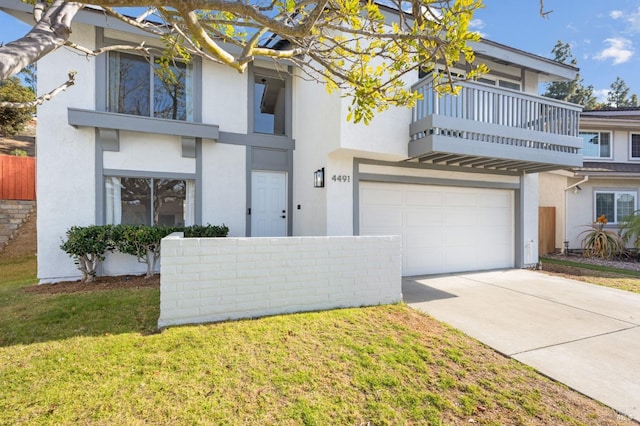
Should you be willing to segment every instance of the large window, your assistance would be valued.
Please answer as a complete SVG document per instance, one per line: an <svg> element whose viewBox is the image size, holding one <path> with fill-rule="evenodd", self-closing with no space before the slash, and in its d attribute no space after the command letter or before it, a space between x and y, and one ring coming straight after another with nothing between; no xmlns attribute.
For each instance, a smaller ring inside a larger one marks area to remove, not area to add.
<svg viewBox="0 0 640 426"><path fill-rule="evenodd" d="M286 85L286 81L281 78L267 75L263 75L256 72L254 82L254 103L253 108L254 132L267 134L282 135L286 135Z"/></svg>
<svg viewBox="0 0 640 426"><path fill-rule="evenodd" d="M586 131L578 133L583 140L583 146L582 153L584 158L589 158L593 159L598 158L609 159L612 157L611 140L611 132L598 132Z"/></svg>
<svg viewBox="0 0 640 426"><path fill-rule="evenodd" d="M108 111L113 112L177 120L185 120L189 121L193 119L193 103L192 94L193 86L191 66L178 61L168 61L152 56L148 58L142 56L119 52L110 52L108 64Z"/></svg>
<svg viewBox="0 0 640 426"><path fill-rule="evenodd" d="M640 134L634 133L633 132L630 136L630 155L631 159L640 159Z"/></svg>
<svg viewBox="0 0 640 426"><path fill-rule="evenodd" d="M110 176L105 178L105 224L129 224L152 225L185 226L193 225L195 217L195 180L121 177Z"/></svg>
<svg viewBox="0 0 640 426"><path fill-rule="evenodd" d="M602 215L605 216L609 223L619 223L627 216L632 214L637 208L637 193L629 191L596 191L595 196L595 216L596 218Z"/></svg>

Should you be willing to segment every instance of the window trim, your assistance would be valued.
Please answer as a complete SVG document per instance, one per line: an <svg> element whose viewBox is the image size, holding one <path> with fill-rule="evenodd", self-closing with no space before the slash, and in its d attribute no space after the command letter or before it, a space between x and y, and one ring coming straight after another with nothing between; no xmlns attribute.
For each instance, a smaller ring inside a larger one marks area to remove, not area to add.
<svg viewBox="0 0 640 426"><path fill-rule="evenodd" d="M199 181L197 178L197 174L168 172L154 172L127 170L114 169L103 169L102 175L102 179L97 182L97 185L101 185L102 189L102 204L101 209L102 223L106 224L107 192L105 188L106 184L106 179L110 177L145 179L156 179L191 180L195 183L195 197L193 201L194 216L194 224L199 223L198 213L200 204L200 198L198 189Z"/></svg>
<svg viewBox="0 0 640 426"><path fill-rule="evenodd" d="M636 135L640 138L640 132L635 132L631 131L630 133L629 131L629 142L628 149L629 147L628 156L629 160L634 161L640 161L640 156L636 156L634 157L632 153L633 153L632 144L633 140L633 136Z"/></svg>
<svg viewBox="0 0 640 426"><path fill-rule="evenodd" d="M625 194L633 195L634 199L634 203L633 212L638 211L638 191L631 188L620 188L616 189L595 189L593 195L593 213L594 221L598 217L597 206L597 194L614 194L614 218L608 218L607 216L608 225L619 225L620 222L617 221L617 196Z"/></svg>
<svg viewBox="0 0 640 426"><path fill-rule="evenodd" d="M247 94L248 101L247 105L248 129L248 134L280 138L285 138L292 139L293 108L292 71L291 67L281 71L269 68L263 68L252 64L249 68L248 77L248 90ZM267 77L278 78L283 80L285 85L285 134L277 134L257 133L255 130L254 116L255 94L255 81L256 75L263 75Z"/></svg>
<svg viewBox="0 0 640 426"><path fill-rule="evenodd" d="M600 140L601 138L601 134L605 133L609 134L610 151L610 155L607 157L600 156L596 157L584 155L584 138L583 141L583 145L581 149L582 151L583 158L589 160L612 160L613 158L614 145L613 136L613 132L605 130L585 129L579 129L578 137L582 138L582 133L598 133L599 142L598 147L599 153L601 148Z"/></svg>
<svg viewBox="0 0 640 426"><path fill-rule="evenodd" d="M108 112L108 81L109 77L108 70L108 54L98 55L95 60L95 110L98 112ZM202 95L203 89L202 66L202 60L198 57L193 57L190 63L192 68L192 120L168 120L180 123L202 123ZM96 48L100 48L115 45L127 45L136 46L139 44L131 41L110 38L104 36L104 28L100 27L96 27ZM151 120L167 120L150 116L140 116L121 114L130 117L138 117L147 118ZM156 47L160 50L163 47ZM134 54L134 52L124 52Z"/></svg>

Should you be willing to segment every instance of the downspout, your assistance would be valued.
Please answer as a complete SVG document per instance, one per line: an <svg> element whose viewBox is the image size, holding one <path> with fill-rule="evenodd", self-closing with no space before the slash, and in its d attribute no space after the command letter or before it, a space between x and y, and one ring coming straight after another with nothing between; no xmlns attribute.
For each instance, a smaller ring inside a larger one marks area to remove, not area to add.
<svg viewBox="0 0 640 426"><path fill-rule="evenodd" d="M568 230L567 232L568 226L567 227L568 219L568 214L567 191L569 190L578 187L579 185L588 181L590 176L586 175L583 180L569 186L564 189L564 237L563 242L567 242L566 247L563 243L562 253L566 255L565 248L568 249Z"/></svg>

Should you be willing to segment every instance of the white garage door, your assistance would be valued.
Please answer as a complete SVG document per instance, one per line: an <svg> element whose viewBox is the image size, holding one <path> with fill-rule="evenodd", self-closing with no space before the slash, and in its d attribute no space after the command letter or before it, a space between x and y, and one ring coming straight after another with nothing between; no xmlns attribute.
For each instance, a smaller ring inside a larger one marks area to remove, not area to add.
<svg viewBox="0 0 640 426"><path fill-rule="evenodd" d="M514 267L514 192L509 190L384 183L360 182L360 235L401 235L403 243L403 276Z"/></svg>

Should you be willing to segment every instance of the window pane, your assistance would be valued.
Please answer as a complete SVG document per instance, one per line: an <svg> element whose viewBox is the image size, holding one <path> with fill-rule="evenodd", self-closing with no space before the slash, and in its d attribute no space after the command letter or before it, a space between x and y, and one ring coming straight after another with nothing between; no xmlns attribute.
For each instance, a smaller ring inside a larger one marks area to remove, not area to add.
<svg viewBox="0 0 640 426"><path fill-rule="evenodd" d="M285 82L281 79L257 75L256 74L254 86L254 132L261 133L283 135L285 134Z"/></svg>
<svg viewBox="0 0 640 426"><path fill-rule="evenodd" d="M150 203L151 197L151 182L149 179L137 178L121 178L121 204L122 208L121 215L121 224L128 224L151 225L151 207Z"/></svg>
<svg viewBox="0 0 640 426"><path fill-rule="evenodd" d="M600 157L607 158L611 157L610 133L609 133L604 132L600 133Z"/></svg>
<svg viewBox="0 0 640 426"><path fill-rule="evenodd" d="M614 193L596 193L596 218L604 214L608 221L613 221L615 217L614 208Z"/></svg>
<svg viewBox="0 0 640 426"><path fill-rule="evenodd" d="M520 84L502 80L499 80L497 84L501 87L510 89L515 90L520 90Z"/></svg>
<svg viewBox="0 0 640 426"><path fill-rule="evenodd" d="M640 134L632 134L631 137L631 154L632 158L640 158Z"/></svg>
<svg viewBox="0 0 640 426"><path fill-rule="evenodd" d="M600 157L599 140L599 133L584 132L580 132L580 137L582 137L584 142L583 145L583 151L582 153L584 157Z"/></svg>
<svg viewBox="0 0 640 426"><path fill-rule="evenodd" d="M185 226L185 221L186 181L184 180L154 179L154 223L159 225L176 226Z"/></svg>
<svg viewBox="0 0 640 426"><path fill-rule="evenodd" d="M621 222L626 217L632 214L635 210L635 196L632 194L625 193L616 194L616 222Z"/></svg>
<svg viewBox="0 0 640 426"><path fill-rule="evenodd" d="M127 114L149 116L150 112L150 106L149 102L150 94L150 65L144 57L117 52L111 52L109 56L109 111L114 112Z"/></svg>
<svg viewBox="0 0 640 426"><path fill-rule="evenodd" d="M154 116L160 118L179 120L192 120L192 115L190 85L192 80L191 75L191 67L186 64L178 62L168 63L159 59L155 64L154 73Z"/></svg>

